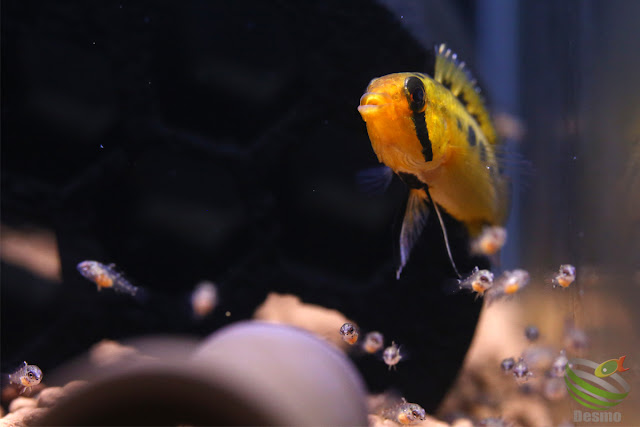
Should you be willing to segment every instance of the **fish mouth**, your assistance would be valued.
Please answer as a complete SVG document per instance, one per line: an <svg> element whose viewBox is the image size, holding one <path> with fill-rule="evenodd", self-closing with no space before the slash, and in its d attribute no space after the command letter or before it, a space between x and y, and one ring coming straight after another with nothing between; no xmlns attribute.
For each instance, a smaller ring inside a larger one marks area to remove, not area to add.
<svg viewBox="0 0 640 427"><path fill-rule="evenodd" d="M360 105L358 106L358 110L364 119L365 119L372 114L380 111L387 105L391 104L392 100L390 96L385 93L367 92L361 97L360 101Z"/></svg>

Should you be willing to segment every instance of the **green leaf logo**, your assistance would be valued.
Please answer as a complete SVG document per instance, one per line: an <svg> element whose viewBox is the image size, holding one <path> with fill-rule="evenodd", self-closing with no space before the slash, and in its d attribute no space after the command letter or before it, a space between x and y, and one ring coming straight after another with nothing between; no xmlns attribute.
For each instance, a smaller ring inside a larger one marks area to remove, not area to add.
<svg viewBox="0 0 640 427"><path fill-rule="evenodd" d="M569 361L565 369L564 379L569 393L572 398L583 406L595 410L607 410L621 402L628 394L630 390L630 386L617 372L602 378L592 374L598 369L602 370L602 366L609 361L599 364L589 360L576 358Z"/></svg>

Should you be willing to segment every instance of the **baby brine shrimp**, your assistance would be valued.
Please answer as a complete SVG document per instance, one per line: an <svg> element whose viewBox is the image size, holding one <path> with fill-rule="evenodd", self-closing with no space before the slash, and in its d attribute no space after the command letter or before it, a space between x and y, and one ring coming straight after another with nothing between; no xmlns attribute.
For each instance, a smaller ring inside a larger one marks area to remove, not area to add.
<svg viewBox="0 0 640 427"><path fill-rule="evenodd" d="M216 285L214 283L207 281L203 281L198 283L191 295L191 304L194 315L198 318L201 319L210 314L215 308L218 302L218 293Z"/></svg>
<svg viewBox="0 0 640 427"><path fill-rule="evenodd" d="M552 284L554 288L559 286L563 288L567 288L575 281L576 277L576 269L573 265L569 264L564 264L560 266L558 273L554 276L552 280Z"/></svg>
<svg viewBox="0 0 640 427"><path fill-rule="evenodd" d="M493 287L488 292L488 303L491 303L499 299L512 296L527 286L530 280L530 276L527 271L520 269L509 271L505 271L499 278L495 280Z"/></svg>
<svg viewBox="0 0 640 427"><path fill-rule="evenodd" d="M363 344L363 349L368 353L372 354L378 352L383 347L384 343L384 337L380 332L374 331L366 334Z"/></svg>
<svg viewBox="0 0 640 427"><path fill-rule="evenodd" d="M41 370L38 366L34 365L29 365L25 360L22 366L18 370L13 373L9 375L9 382L17 385L21 387L21 394L28 390L37 385L42 381L43 375Z"/></svg>
<svg viewBox="0 0 640 427"><path fill-rule="evenodd" d="M340 334L343 340L344 341L351 345L355 344L358 340L359 332L356 326L351 323L344 323L340 329Z"/></svg>
<svg viewBox="0 0 640 427"><path fill-rule="evenodd" d="M99 292L103 288L111 288L117 292L126 293L135 296L139 288L131 284L120 272L116 271L114 264L105 265L97 261L88 261L90 260L81 262L77 265L77 269L83 277L95 283Z"/></svg>
<svg viewBox="0 0 640 427"><path fill-rule="evenodd" d="M488 270L481 270L476 266L472 271L469 277L458 282L461 289L467 289L477 293L478 296L483 295L489 289L493 286L494 282L494 277L493 273Z"/></svg>
<svg viewBox="0 0 640 427"><path fill-rule="evenodd" d="M499 252L505 244L507 239L507 232L505 228L500 226L485 226L479 236L472 240L471 245L471 252L479 255L492 256Z"/></svg>
<svg viewBox="0 0 640 427"><path fill-rule="evenodd" d="M383 353L383 359L385 363L389 366L389 370L393 367L395 369L397 364L399 363L402 358L400 351L400 347L392 341L392 345L386 348Z"/></svg>

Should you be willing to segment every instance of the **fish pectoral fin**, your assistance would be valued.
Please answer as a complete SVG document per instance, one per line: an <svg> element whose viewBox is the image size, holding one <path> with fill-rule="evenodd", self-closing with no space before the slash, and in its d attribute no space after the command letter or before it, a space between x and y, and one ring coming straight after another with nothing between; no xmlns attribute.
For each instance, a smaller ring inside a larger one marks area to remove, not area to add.
<svg viewBox="0 0 640 427"><path fill-rule="evenodd" d="M390 184L393 177L393 173L392 169L386 166L376 166L359 171L356 176L356 183L359 190L366 194L375 195L384 193Z"/></svg>
<svg viewBox="0 0 640 427"><path fill-rule="evenodd" d="M426 224L429 214L429 208L426 202L426 195L423 190L417 189L411 189L407 203L400 236L400 264L396 273L396 278L399 279L401 273L409 258L411 250L419 238Z"/></svg>

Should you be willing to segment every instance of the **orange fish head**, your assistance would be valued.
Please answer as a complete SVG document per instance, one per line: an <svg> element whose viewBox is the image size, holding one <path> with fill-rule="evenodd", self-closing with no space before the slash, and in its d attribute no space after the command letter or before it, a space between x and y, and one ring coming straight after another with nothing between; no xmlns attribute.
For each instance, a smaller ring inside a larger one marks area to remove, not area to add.
<svg viewBox="0 0 640 427"><path fill-rule="evenodd" d="M366 123L371 119L392 119L400 115L410 115L409 105L407 105L404 84L404 73L396 73L373 79L368 86L365 93L361 98L358 110Z"/></svg>
<svg viewBox="0 0 640 427"><path fill-rule="evenodd" d="M435 168L435 162L425 162L420 142L417 136L413 116L417 112L423 112L429 107L428 94L428 86L430 82L415 73L396 73L374 79L370 83L361 99L358 109L367 126L367 130L374 150L379 160L396 171L401 170L405 171L415 169L418 165L429 168L428 164L432 163Z"/></svg>

